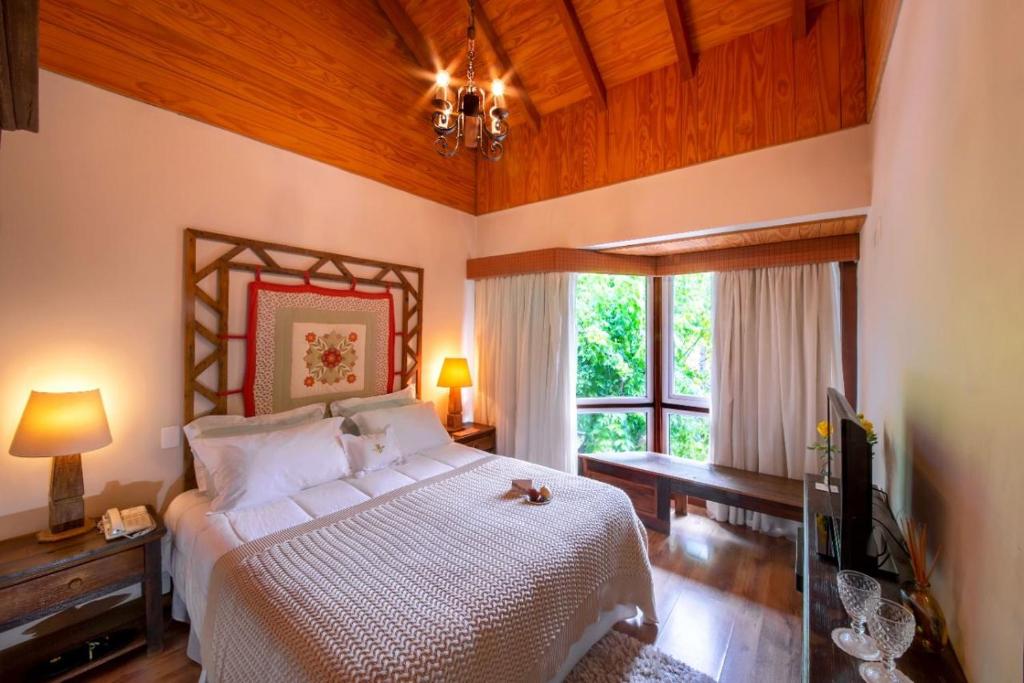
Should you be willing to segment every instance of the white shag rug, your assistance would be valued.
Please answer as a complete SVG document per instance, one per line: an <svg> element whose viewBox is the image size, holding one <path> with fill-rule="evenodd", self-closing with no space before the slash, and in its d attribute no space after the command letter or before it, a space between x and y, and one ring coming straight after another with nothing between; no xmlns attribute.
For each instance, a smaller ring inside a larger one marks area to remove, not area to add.
<svg viewBox="0 0 1024 683"><path fill-rule="evenodd" d="M580 661L565 679L566 683L714 683L712 678L682 663L654 647L617 631L610 631Z"/></svg>

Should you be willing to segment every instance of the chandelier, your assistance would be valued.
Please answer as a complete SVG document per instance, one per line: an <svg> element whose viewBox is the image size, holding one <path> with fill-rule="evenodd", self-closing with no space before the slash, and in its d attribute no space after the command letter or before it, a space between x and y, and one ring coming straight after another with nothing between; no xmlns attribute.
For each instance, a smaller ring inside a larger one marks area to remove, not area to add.
<svg viewBox="0 0 1024 683"><path fill-rule="evenodd" d="M498 161L503 153L503 142L509 133L508 114L504 99L504 84L499 78L491 81L491 96L474 82L475 33L474 0L469 0L469 21L467 31L467 59L466 84L458 88L454 103L449 96L450 76L446 70L439 70L436 76L436 88L433 102L432 124L436 136L434 146L438 153L447 158L455 156L462 145L471 150L479 150L482 157L490 161Z"/></svg>

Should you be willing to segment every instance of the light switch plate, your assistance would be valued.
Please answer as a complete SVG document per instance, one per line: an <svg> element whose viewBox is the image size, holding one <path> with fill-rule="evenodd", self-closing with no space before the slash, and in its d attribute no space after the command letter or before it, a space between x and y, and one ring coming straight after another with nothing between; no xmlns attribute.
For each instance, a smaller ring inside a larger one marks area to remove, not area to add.
<svg viewBox="0 0 1024 683"><path fill-rule="evenodd" d="M162 428L160 432L161 449L177 448L180 444L180 439L181 431L180 427L175 425Z"/></svg>

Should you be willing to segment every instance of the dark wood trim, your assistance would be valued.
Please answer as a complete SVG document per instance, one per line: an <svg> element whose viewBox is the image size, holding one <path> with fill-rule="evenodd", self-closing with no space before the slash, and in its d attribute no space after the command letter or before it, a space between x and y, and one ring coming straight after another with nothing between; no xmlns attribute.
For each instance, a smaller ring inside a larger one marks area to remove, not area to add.
<svg viewBox="0 0 1024 683"><path fill-rule="evenodd" d="M397 334L392 354L398 352L399 383L402 388L415 381L418 394L422 386L422 354L424 271L418 267L239 237L191 228L184 230L183 284L184 292L184 420L186 424L201 415L195 403L202 398L212 406L201 414L226 414L228 393L238 388L228 385L228 355L231 350L244 351L244 345L232 344L227 337L230 272L237 271L296 278L297 284L306 280L346 284L354 288L362 286L364 291L394 290ZM195 488L194 464L191 451L187 444L183 448L185 487ZM225 244L226 249L202 265L197 259L197 245ZM273 254L309 259L306 267L282 266ZM197 305L203 305L215 320L212 330L197 319ZM216 274L216 295L210 295L200 285L205 279ZM197 358L197 338L203 338L213 348L205 356ZM217 364L216 388L202 375ZM374 275L357 275L356 267L375 271Z"/></svg>
<svg viewBox="0 0 1024 683"><path fill-rule="evenodd" d="M655 270L657 275L672 275L705 272L718 272L833 262L854 261L859 259L859 233L825 237L700 252L696 252L657 257Z"/></svg>
<svg viewBox="0 0 1024 683"><path fill-rule="evenodd" d="M476 25L480 27L492 49L501 71L509 79L513 94L517 96L525 109L530 123L535 130L539 130L541 123L541 116L526 87L515 68L509 55L503 46L483 6L478 2L475 7L475 17Z"/></svg>
<svg viewBox="0 0 1024 683"><path fill-rule="evenodd" d="M792 18L793 36L795 40L803 39L807 35L809 27L807 8L807 0L792 0Z"/></svg>
<svg viewBox="0 0 1024 683"><path fill-rule="evenodd" d="M710 410L707 406L690 405L666 400L662 402L662 409L683 411L697 413L709 414Z"/></svg>
<svg viewBox="0 0 1024 683"><path fill-rule="evenodd" d="M623 409L632 409L643 410L652 409L654 405L653 401L635 402L610 401L606 401L591 403L582 403L577 400L577 408L583 410Z"/></svg>
<svg viewBox="0 0 1024 683"><path fill-rule="evenodd" d="M852 406L857 406L858 396L858 313L857 262L844 262L839 264L840 274L840 307L842 368L846 399Z"/></svg>
<svg viewBox="0 0 1024 683"><path fill-rule="evenodd" d="M613 254L582 249L554 248L468 259L466 269L467 279L480 279L541 272L568 272L662 276L709 272L715 272L859 260L859 233L847 234L712 250L653 256Z"/></svg>
<svg viewBox="0 0 1024 683"><path fill-rule="evenodd" d="M562 248L545 249L471 259L467 261L466 279L480 279L530 273L551 272L600 273L607 274L654 275L654 262L648 257L625 256L580 249Z"/></svg>
<svg viewBox="0 0 1024 683"><path fill-rule="evenodd" d="M656 452L667 452L664 436L664 413L662 409L664 391L663 380L665 372L664 353L664 310L666 278L654 277L652 285L652 300L649 304L649 312L651 320L652 338L651 350L652 359L648 359L648 366L652 369L651 373L653 404L651 449Z"/></svg>
<svg viewBox="0 0 1024 683"><path fill-rule="evenodd" d="M605 85L575 10L570 0L555 0L554 4L558 12L567 35L567 40L577 59L584 78L588 84L593 96L603 110L607 107L607 94Z"/></svg>
<svg viewBox="0 0 1024 683"><path fill-rule="evenodd" d="M38 0L5 0L0 11L0 130L24 130L39 132L39 5Z"/></svg>
<svg viewBox="0 0 1024 683"><path fill-rule="evenodd" d="M716 250L809 239L859 233L862 229L866 219L864 214L827 219L795 222L772 226L720 232L712 234L670 238L662 240L602 249L601 252L627 255L662 256L691 252L706 252Z"/></svg>
<svg viewBox="0 0 1024 683"><path fill-rule="evenodd" d="M684 81L693 77L696 70L694 57L690 46L690 42L686 32L685 15L682 6L682 0L665 0L665 7L677 53L680 76Z"/></svg>
<svg viewBox="0 0 1024 683"><path fill-rule="evenodd" d="M145 621L147 652L151 654L160 651L163 646L163 633L164 627L162 597L162 586L161 545L160 540L144 544L144 564L143 595L145 602Z"/></svg>

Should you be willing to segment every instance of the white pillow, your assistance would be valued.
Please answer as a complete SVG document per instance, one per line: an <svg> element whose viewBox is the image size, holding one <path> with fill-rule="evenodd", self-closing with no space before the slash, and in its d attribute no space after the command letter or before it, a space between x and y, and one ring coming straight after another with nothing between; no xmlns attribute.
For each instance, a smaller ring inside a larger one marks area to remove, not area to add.
<svg viewBox="0 0 1024 683"><path fill-rule="evenodd" d="M388 427L392 427L396 443L403 456L406 456L451 442L451 438L439 420L432 403L425 402L402 407L384 409L364 412L354 415L353 419L363 434L372 434L384 432Z"/></svg>
<svg viewBox="0 0 1024 683"><path fill-rule="evenodd" d="M236 415L210 415L198 418L182 428L189 444L195 451L197 439L231 436L266 432L322 420L325 412L325 406L321 402L277 413L247 417ZM197 487L200 491L211 492L209 477L204 465L196 459L194 463Z"/></svg>
<svg viewBox="0 0 1024 683"><path fill-rule="evenodd" d="M195 454L207 469L214 489L210 512L220 512L253 506L295 493L309 487L348 476L351 470L339 433L342 418L332 418L271 432L197 440Z"/></svg>
<svg viewBox="0 0 1024 683"><path fill-rule="evenodd" d="M356 397L334 401L329 404L329 408L331 416L350 416L368 409L375 404L397 401L414 402L416 398L414 385L410 385L398 391L382 395L366 397ZM397 406L379 406L382 407L398 407Z"/></svg>
<svg viewBox="0 0 1024 683"><path fill-rule="evenodd" d="M357 435L344 434L340 437L352 471L355 476L360 476L365 473L379 470L401 461L402 454L395 441L394 430L390 427L381 433Z"/></svg>

